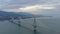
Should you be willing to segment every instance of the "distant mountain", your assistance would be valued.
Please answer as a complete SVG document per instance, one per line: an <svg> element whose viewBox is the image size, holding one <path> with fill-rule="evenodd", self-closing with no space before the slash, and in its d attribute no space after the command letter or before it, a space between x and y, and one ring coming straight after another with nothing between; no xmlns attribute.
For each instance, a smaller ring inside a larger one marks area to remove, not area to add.
<svg viewBox="0 0 60 34"><path fill-rule="evenodd" d="M23 19L35 17L46 17L42 15L36 15L24 12L10 12L0 11L0 20L10 20L11 18L18 19L19 19L20 16L21 18L22 19Z"/></svg>
<svg viewBox="0 0 60 34"><path fill-rule="evenodd" d="M27 16L33 15L33 14L25 12L16 12L16 14L22 15L26 15L24 16L29 15Z"/></svg>
<svg viewBox="0 0 60 34"><path fill-rule="evenodd" d="M17 16L19 15L12 12L10 12L0 11L0 16L10 16L8 17L13 16Z"/></svg>
<svg viewBox="0 0 60 34"><path fill-rule="evenodd" d="M17 18L20 17L23 19L28 18L30 18L34 15L33 14L22 12L17 13L13 12L10 12L0 11L0 20L9 20L11 16L12 17L15 19L19 19Z"/></svg>

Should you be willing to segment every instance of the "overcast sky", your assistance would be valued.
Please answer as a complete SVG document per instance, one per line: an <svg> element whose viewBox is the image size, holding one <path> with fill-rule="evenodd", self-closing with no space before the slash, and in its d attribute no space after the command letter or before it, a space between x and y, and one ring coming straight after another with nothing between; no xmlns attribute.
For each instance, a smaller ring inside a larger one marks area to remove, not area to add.
<svg viewBox="0 0 60 34"><path fill-rule="evenodd" d="M0 10L3 10L9 12L26 12L36 14L47 14L52 15L50 14L55 15L59 15L60 13L60 0L0 0Z"/></svg>

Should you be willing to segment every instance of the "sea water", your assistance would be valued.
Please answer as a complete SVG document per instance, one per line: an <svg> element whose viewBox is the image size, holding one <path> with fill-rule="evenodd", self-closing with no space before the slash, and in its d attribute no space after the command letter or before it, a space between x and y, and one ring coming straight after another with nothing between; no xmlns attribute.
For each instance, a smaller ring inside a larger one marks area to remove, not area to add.
<svg viewBox="0 0 60 34"><path fill-rule="evenodd" d="M60 34L60 18L50 18L46 19L48 18L44 19L36 18L37 28L36 30L38 31L36 32L37 33L33 32L33 22L34 22L33 18L29 18L31 19L21 19L21 24L20 22L21 26L20 27L17 25L8 21L0 21L0 34L56 34ZM15 23L17 23L17 20L14 20Z"/></svg>

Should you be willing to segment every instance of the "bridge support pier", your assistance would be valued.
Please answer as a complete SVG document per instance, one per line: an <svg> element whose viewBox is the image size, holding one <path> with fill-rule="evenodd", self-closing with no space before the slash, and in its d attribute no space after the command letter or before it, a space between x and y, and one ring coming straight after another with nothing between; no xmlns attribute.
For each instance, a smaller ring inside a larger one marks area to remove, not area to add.
<svg viewBox="0 0 60 34"><path fill-rule="evenodd" d="M18 18L18 26L21 26L21 22L20 19L22 18Z"/></svg>

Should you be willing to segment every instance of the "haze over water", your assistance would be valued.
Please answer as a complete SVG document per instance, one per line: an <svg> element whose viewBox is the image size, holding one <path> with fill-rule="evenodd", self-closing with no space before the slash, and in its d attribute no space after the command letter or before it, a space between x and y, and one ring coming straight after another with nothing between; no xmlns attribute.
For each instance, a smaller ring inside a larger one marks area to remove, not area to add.
<svg viewBox="0 0 60 34"><path fill-rule="evenodd" d="M33 25L32 27L33 22L33 18L29 19L21 19L21 25L23 26L20 27L15 24L12 23L7 21L0 21L0 34L60 34L60 17L59 19L53 18L55 19L48 18L50 19L37 19L37 33L34 33L33 30ZM16 23L17 23L17 22L16 21Z"/></svg>

